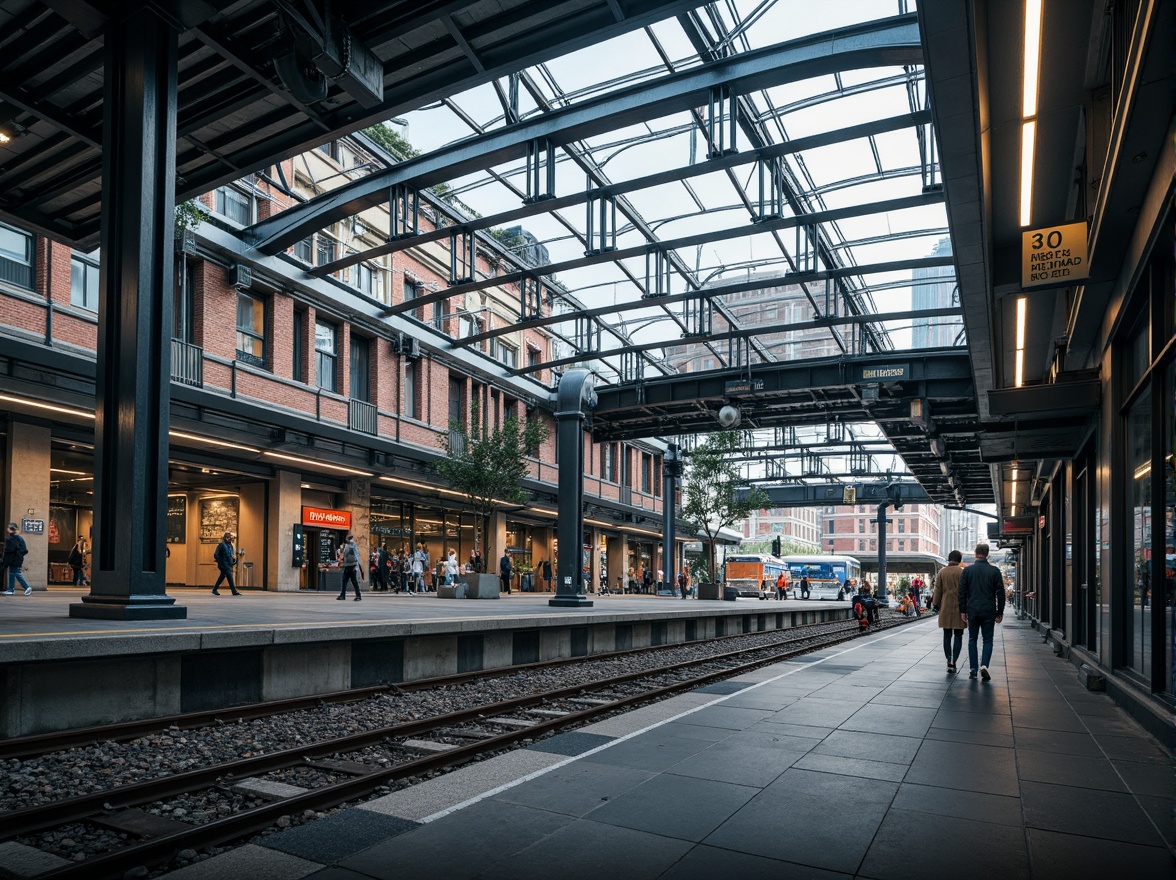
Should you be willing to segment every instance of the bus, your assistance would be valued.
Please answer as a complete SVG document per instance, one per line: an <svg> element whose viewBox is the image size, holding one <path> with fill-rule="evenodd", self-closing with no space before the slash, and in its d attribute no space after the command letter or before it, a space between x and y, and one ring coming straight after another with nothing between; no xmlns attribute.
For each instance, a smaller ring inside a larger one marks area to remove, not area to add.
<svg viewBox="0 0 1176 880"><path fill-rule="evenodd" d="M789 569L796 593L799 597L799 584L802 577L807 575L810 586L810 598L835 600L847 597L851 591L861 584L861 566L858 560L850 556L834 555L788 555L781 560ZM846 581L854 582L846 589Z"/></svg>
<svg viewBox="0 0 1176 880"><path fill-rule="evenodd" d="M778 577L783 571L786 581L790 578L788 566L778 557L762 554L727 555L725 564L726 586L737 589L739 596L760 597L765 590L770 597L774 594Z"/></svg>

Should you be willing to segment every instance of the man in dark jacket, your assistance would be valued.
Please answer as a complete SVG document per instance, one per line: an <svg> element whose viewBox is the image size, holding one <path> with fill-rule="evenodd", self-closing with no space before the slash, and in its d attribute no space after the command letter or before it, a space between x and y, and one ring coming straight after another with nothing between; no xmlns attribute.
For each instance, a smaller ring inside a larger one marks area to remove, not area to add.
<svg viewBox="0 0 1176 880"><path fill-rule="evenodd" d="M3 556L3 563L7 570L7 587L3 594L12 596L15 591L15 586L18 581L22 585L25 597L31 595L32 589L23 576L23 561L28 552L27 546L15 523L9 523L8 532L5 542Z"/></svg>
<svg viewBox="0 0 1176 880"><path fill-rule="evenodd" d="M219 589L222 582L227 580L232 595L239 596L240 594L235 585L233 570L237 555L232 542L233 532L226 532L214 552L214 560L218 566L219 574L212 590L213 595L220 596Z"/></svg>
<svg viewBox="0 0 1176 880"><path fill-rule="evenodd" d="M513 575L513 565L508 553L504 552L500 560L500 578L502 586L501 589L508 594L511 593L511 579Z"/></svg>
<svg viewBox="0 0 1176 880"><path fill-rule="evenodd" d="M979 543L974 550L975 562L961 573L958 591L960 615L969 632L969 645L970 679L976 679L978 673L985 682L991 679L988 667L992 656L994 625L1002 621L1005 602L1004 580L1000 570L988 562L989 544ZM977 637L979 633L983 638L982 657L977 661Z"/></svg>

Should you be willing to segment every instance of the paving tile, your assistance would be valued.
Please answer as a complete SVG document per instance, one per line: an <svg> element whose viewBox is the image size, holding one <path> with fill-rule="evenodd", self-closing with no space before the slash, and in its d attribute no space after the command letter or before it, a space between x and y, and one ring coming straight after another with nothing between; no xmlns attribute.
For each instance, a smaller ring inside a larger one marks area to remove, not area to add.
<svg viewBox="0 0 1176 880"><path fill-rule="evenodd" d="M380 842L399 835L418 827L416 822L360 809L347 809L257 840L258 845L323 864L333 863Z"/></svg>
<svg viewBox="0 0 1176 880"><path fill-rule="evenodd" d="M1010 715L1011 711L1006 694L999 694L991 687L981 687L980 683L967 680L966 673L961 673L951 689L947 691L941 703L941 709L956 711L992 714Z"/></svg>
<svg viewBox="0 0 1176 880"><path fill-rule="evenodd" d="M931 726L935 728L1012 735L1012 725L1009 715L962 711L955 709L941 708L935 716Z"/></svg>
<svg viewBox="0 0 1176 880"><path fill-rule="evenodd" d="M925 693L915 694L910 694L903 692L892 692L887 689L871 700L871 704L913 707L918 708L935 709L939 708L943 700L942 694L929 695Z"/></svg>
<svg viewBox="0 0 1176 880"><path fill-rule="evenodd" d="M1100 715L1092 715L1086 712L1086 706L1079 708L1080 715L1087 730L1094 736L1141 736L1146 735L1136 722L1131 719L1115 706L1114 714Z"/></svg>
<svg viewBox="0 0 1176 880"><path fill-rule="evenodd" d="M314 874L307 875L306 880L372 880L368 875L362 874L336 866L329 866L313 873Z"/></svg>
<svg viewBox="0 0 1176 880"><path fill-rule="evenodd" d="M1039 783L1025 781L1021 786L1026 825L1030 827L1106 840L1111 840L1148 845L1160 845L1162 841L1156 829L1132 796L1124 793Z"/></svg>
<svg viewBox="0 0 1176 880"><path fill-rule="evenodd" d="M826 871L808 866L702 845L695 847L670 869L660 876L659 880L714 880L727 877L742 880L851 880L851 875ZM788 829L781 829L778 833L785 834L790 833Z"/></svg>
<svg viewBox="0 0 1176 880"><path fill-rule="evenodd" d="M692 755L707 748L709 743L703 740L665 734L658 728L643 735L616 745L593 755L591 759L595 763L623 766L656 773L663 771Z"/></svg>
<svg viewBox="0 0 1176 880"><path fill-rule="evenodd" d="M900 782L906 774L907 769L906 765L877 761L867 758L857 758L810 753L798 759L795 764L795 768L817 772L838 774L858 778L876 779Z"/></svg>
<svg viewBox="0 0 1176 880"><path fill-rule="evenodd" d="M1162 797L1148 796L1136 796L1140 806L1149 817L1169 846L1176 852L1176 807L1172 795Z"/></svg>
<svg viewBox="0 0 1176 880"><path fill-rule="evenodd" d="M1169 880L1176 877L1176 871L1171 854L1166 849L1123 842L1088 838L1075 834L1060 833L1033 828L1028 831L1030 849L1035 865L1048 865L1051 876L1062 878L1145 878L1149 880Z"/></svg>
<svg viewBox="0 0 1176 880"><path fill-rule="evenodd" d="M873 839L860 868L859 876L887 880L943 880L944 876L956 880L989 880L996 875L1005 880L1027 880L1031 876L1029 858L1022 828L948 816L934 816L892 808ZM914 829L934 828L934 833L925 833L912 840Z"/></svg>
<svg viewBox="0 0 1176 880"><path fill-rule="evenodd" d="M1041 752L1053 752L1072 755L1079 755L1102 758L1103 752L1093 737L1087 733L1080 733L1034 728L1018 727L1014 730L1017 749L1025 748Z"/></svg>
<svg viewBox="0 0 1176 880"><path fill-rule="evenodd" d="M1020 747L1020 741L1018 737L1017 760L1019 777L1023 780L1083 788L1098 789L1108 791L1127 792L1126 787L1110 762L1101 757L1082 756L1055 752L1042 752Z"/></svg>
<svg viewBox="0 0 1176 880"><path fill-rule="evenodd" d="M691 724L692 715L684 718L661 725L658 729L662 735L691 739L695 739L709 743L718 742L733 735L732 731L714 727Z"/></svg>
<svg viewBox="0 0 1176 880"><path fill-rule="evenodd" d="M792 768L725 822L703 842L708 845L844 873L855 871L897 788L897 783ZM843 822L814 822L806 817L839 816L852 817L853 833L848 833ZM779 833L768 833L768 829L776 829Z"/></svg>
<svg viewBox="0 0 1176 880"><path fill-rule="evenodd" d="M1013 727L1019 727L1078 733L1087 733L1086 729L1079 717L1068 708L1064 711L1046 711L1036 707L1020 709L1014 706L1012 716Z"/></svg>
<svg viewBox="0 0 1176 880"><path fill-rule="evenodd" d="M1011 749L1014 744L1013 736L1009 735L963 730L956 730L936 727L932 726L927 733L925 739L952 742L970 743Z"/></svg>
<svg viewBox="0 0 1176 880"><path fill-rule="evenodd" d="M1017 796L1018 788L1014 750L973 744L925 740L905 778L906 782L944 787L958 787L968 790L1000 795Z"/></svg>
<svg viewBox="0 0 1176 880"><path fill-rule="evenodd" d="M695 689L693 693L700 693L724 695L733 694L746 689L749 686L743 682L727 680L712 683Z"/></svg>
<svg viewBox="0 0 1176 880"><path fill-rule="evenodd" d="M550 880L553 876L565 880L600 880L604 878L655 878L681 859L693 845L689 841L661 836L637 830L583 820L579 820L544 837L527 848L501 860L477 874L479 880ZM445 876L447 880L454 880L450 875L433 874L433 877Z"/></svg>
<svg viewBox="0 0 1176 880"><path fill-rule="evenodd" d="M652 778L652 773L628 768L594 763L590 758L562 766L540 776L496 794L493 799L579 818Z"/></svg>
<svg viewBox="0 0 1176 880"><path fill-rule="evenodd" d="M805 755L806 749L763 748L745 744L725 741L689 757L674 765L666 773L760 788L767 786Z"/></svg>
<svg viewBox="0 0 1176 880"><path fill-rule="evenodd" d="M700 841L759 793L758 788L701 778L682 776L667 773L659 775L611 799L588 815L591 821L685 840Z"/></svg>
<svg viewBox="0 0 1176 880"><path fill-rule="evenodd" d="M1113 766L1133 794L1176 798L1176 780L1173 767L1158 768L1153 764L1129 761L1111 761Z"/></svg>
<svg viewBox="0 0 1176 880"><path fill-rule="evenodd" d="M731 730L743 730L774 714L773 710L728 707L725 703L704 708L688 716L691 724L698 726L707 726Z"/></svg>
<svg viewBox="0 0 1176 880"><path fill-rule="evenodd" d="M821 726L811 726L793 723L789 723L777 720L778 714L762 722L757 728L761 729L770 727L784 735L802 739L810 739L819 741L832 732L836 728Z"/></svg>
<svg viewBox="0 0 1176 880"><path fill-rule="evenodd" d="M312 874L321 868L322 864L260 846L249 844L228 851L207 860L195 863L171 872L166 876L186 880L225 880L229 878L248 878L252 880L299 880Z"/></svg>
<svg viewBox="0 0 1176 880"><path fill-rule="evenodd" d="M759 689L735 696L724 702L724 705L735 708L744 708L770 710L774 712L800 699L801 695L786 696L777 694L773 695L762 695Z"/></svg>
<svg viewBox="0 0 1176 880"><path fill-rule="evenodd" d="M825 700L814 697L807 697L784 708L768 719L772 722L834 728L839 726L862 707L848 704L842 702Z"/></svg>
<svg viewBox="0 0 1176 880"><path fill-rule="evenodd" d="M609 742L613 742L615 738L597 734L572 731L551 737L544 738L526 747L530 750L566 756L574 756L583 754Z"/></svg>
<svg viewBox="0 0 1176 880"><path fill-rule="evenodd" d="M878 704L870 704L863 707L846 721L839 725L840 729L861 731L904 736L920 737L925 734L936 714L935 710L904 707L887 706Z"/></svg>
<svg viewBox="0 0 1176 880"><path fill-rule="evenodd" d="M407 833L371 847L340 862L338 866L377 880L464 880L480 875L489 868L534 844L574 821L570 817L487 799L437 821L423 825Z"/></svg>
<svg viewBox="0 0 1176 880"><path fill-rule="evenodd" d="M891 808L993 823L1021 828L1023 823L1020 798L968 791L961 788L949 788L903 783L900 787Z"/></svg>
<svg viewBox="0 0 1176 880"><path fill-rule="evenodd" d="M1168 765L1171 761L1170 756L1153 739L1141 733L1135 736L1118 736L1096 735L1095 739L1109 759Z"/></svg>
<svg viewBox="0 0 1176 880"><path fill-rule="evenodd" d="M867 757L871 760L905 765L909 765L913 759L921 742L918 738L841 729L833 732L813 749L813 753L849 757Z"/></svg>
<svg viewBox="0 0 1176 880"><path fill-rule="evenodd" d="M757 748L776 749L796 753L803 753L809 751L822 740L812 736L798 736L782 728L783 726L765 722L748 729L731 734L722 740L721 744L733 747L746 746ZM811 732L818 728L798 728L798 729Z"/></svg>

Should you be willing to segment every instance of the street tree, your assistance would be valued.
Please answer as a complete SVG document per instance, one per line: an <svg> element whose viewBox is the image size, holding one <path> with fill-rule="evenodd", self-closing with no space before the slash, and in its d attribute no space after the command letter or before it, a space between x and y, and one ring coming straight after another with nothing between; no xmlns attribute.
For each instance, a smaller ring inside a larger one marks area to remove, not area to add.
<svg viewBox="0 0 1176 880"><path fill-rule="evenodd" d="M707 538L709 567L712 579L716 581L716 540L720 531L746 518L752 511L766 506L767 499L762 490L751 486L742 476L734 460L736 455L744 446L742 433L737 431L725 431L710 435L705 441L688 454L683 493L682 517L698 525ZM710 598L717 598L717 587L707 591L715 594Z"/></svg>

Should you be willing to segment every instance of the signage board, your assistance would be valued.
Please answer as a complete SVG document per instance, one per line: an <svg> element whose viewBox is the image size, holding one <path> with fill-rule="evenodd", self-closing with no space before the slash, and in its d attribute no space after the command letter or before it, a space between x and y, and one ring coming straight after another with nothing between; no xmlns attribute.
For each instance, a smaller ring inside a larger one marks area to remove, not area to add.
<svg viewBox="0 0 1176 880"><path fill-rule="evenodd" d="M326 509L302 506L302 525L305 526L334 529L347 531L351 529L351 511Z"/></svg>
<svg viewBox="0 0 1176 880"><path fill-rule="evenodd" d="M724 392L729 395L735 394L759 392L764 390L764 380L760 379L744 379L740 380L729 380L724 383Z"/></svg>
<svg viewBox="0 0 1176 880"><path fill-rule="evenodd" d="M21 532L28 534L35 534L39 535L45 533L45 521L41 519L34 519L22 518L21 523Z"/></svg>
<svg viewBox="0 0 1176 880"><path fill-rule="evenodd" d="M292 542L292 557L291 566L297 568L301 568L305 560L305 548L303 527L299 524L293 525Z"/></svg>
<svg viewBox="0 0 1176 880"><path fill-rule="evenodd" d="M410 537L412 532L408 529L396 526L392 526L376 523L370 524L370 533L374 535L385 537Z"/></svg>
<svg viewBox="0 0 1176 880"><path fill-rule="evenodd" d="M1005 536L1012 535L1031 534L1034 532L1035 520L1033 516L1018 516L1014 517L1004 517L1001 522L1001 535Z"/></svg>
<svg viewBox="0 0 1176 880"><path fill-rule="evenodd" d="M1087 278L1089 273L1088 249L1088 224L1084 221L1022 232L1022 288L1030 288L1050 286L1065 286Z"/></svg>
<svg viewBox="0 0 1176 880"><path fill-rule="evenodd" d="M186 542L186 526L187 498L182 495L172 495L167 498L166 520L167 542L181 544Z"/></svg>
<svg viewBox="0 0 1176 880"><path fill-rule="evenodd" d="M910 379L910 364L887 364L883 365L861 365L859 381L864 382L887 382L902 381Z"/></svg>

